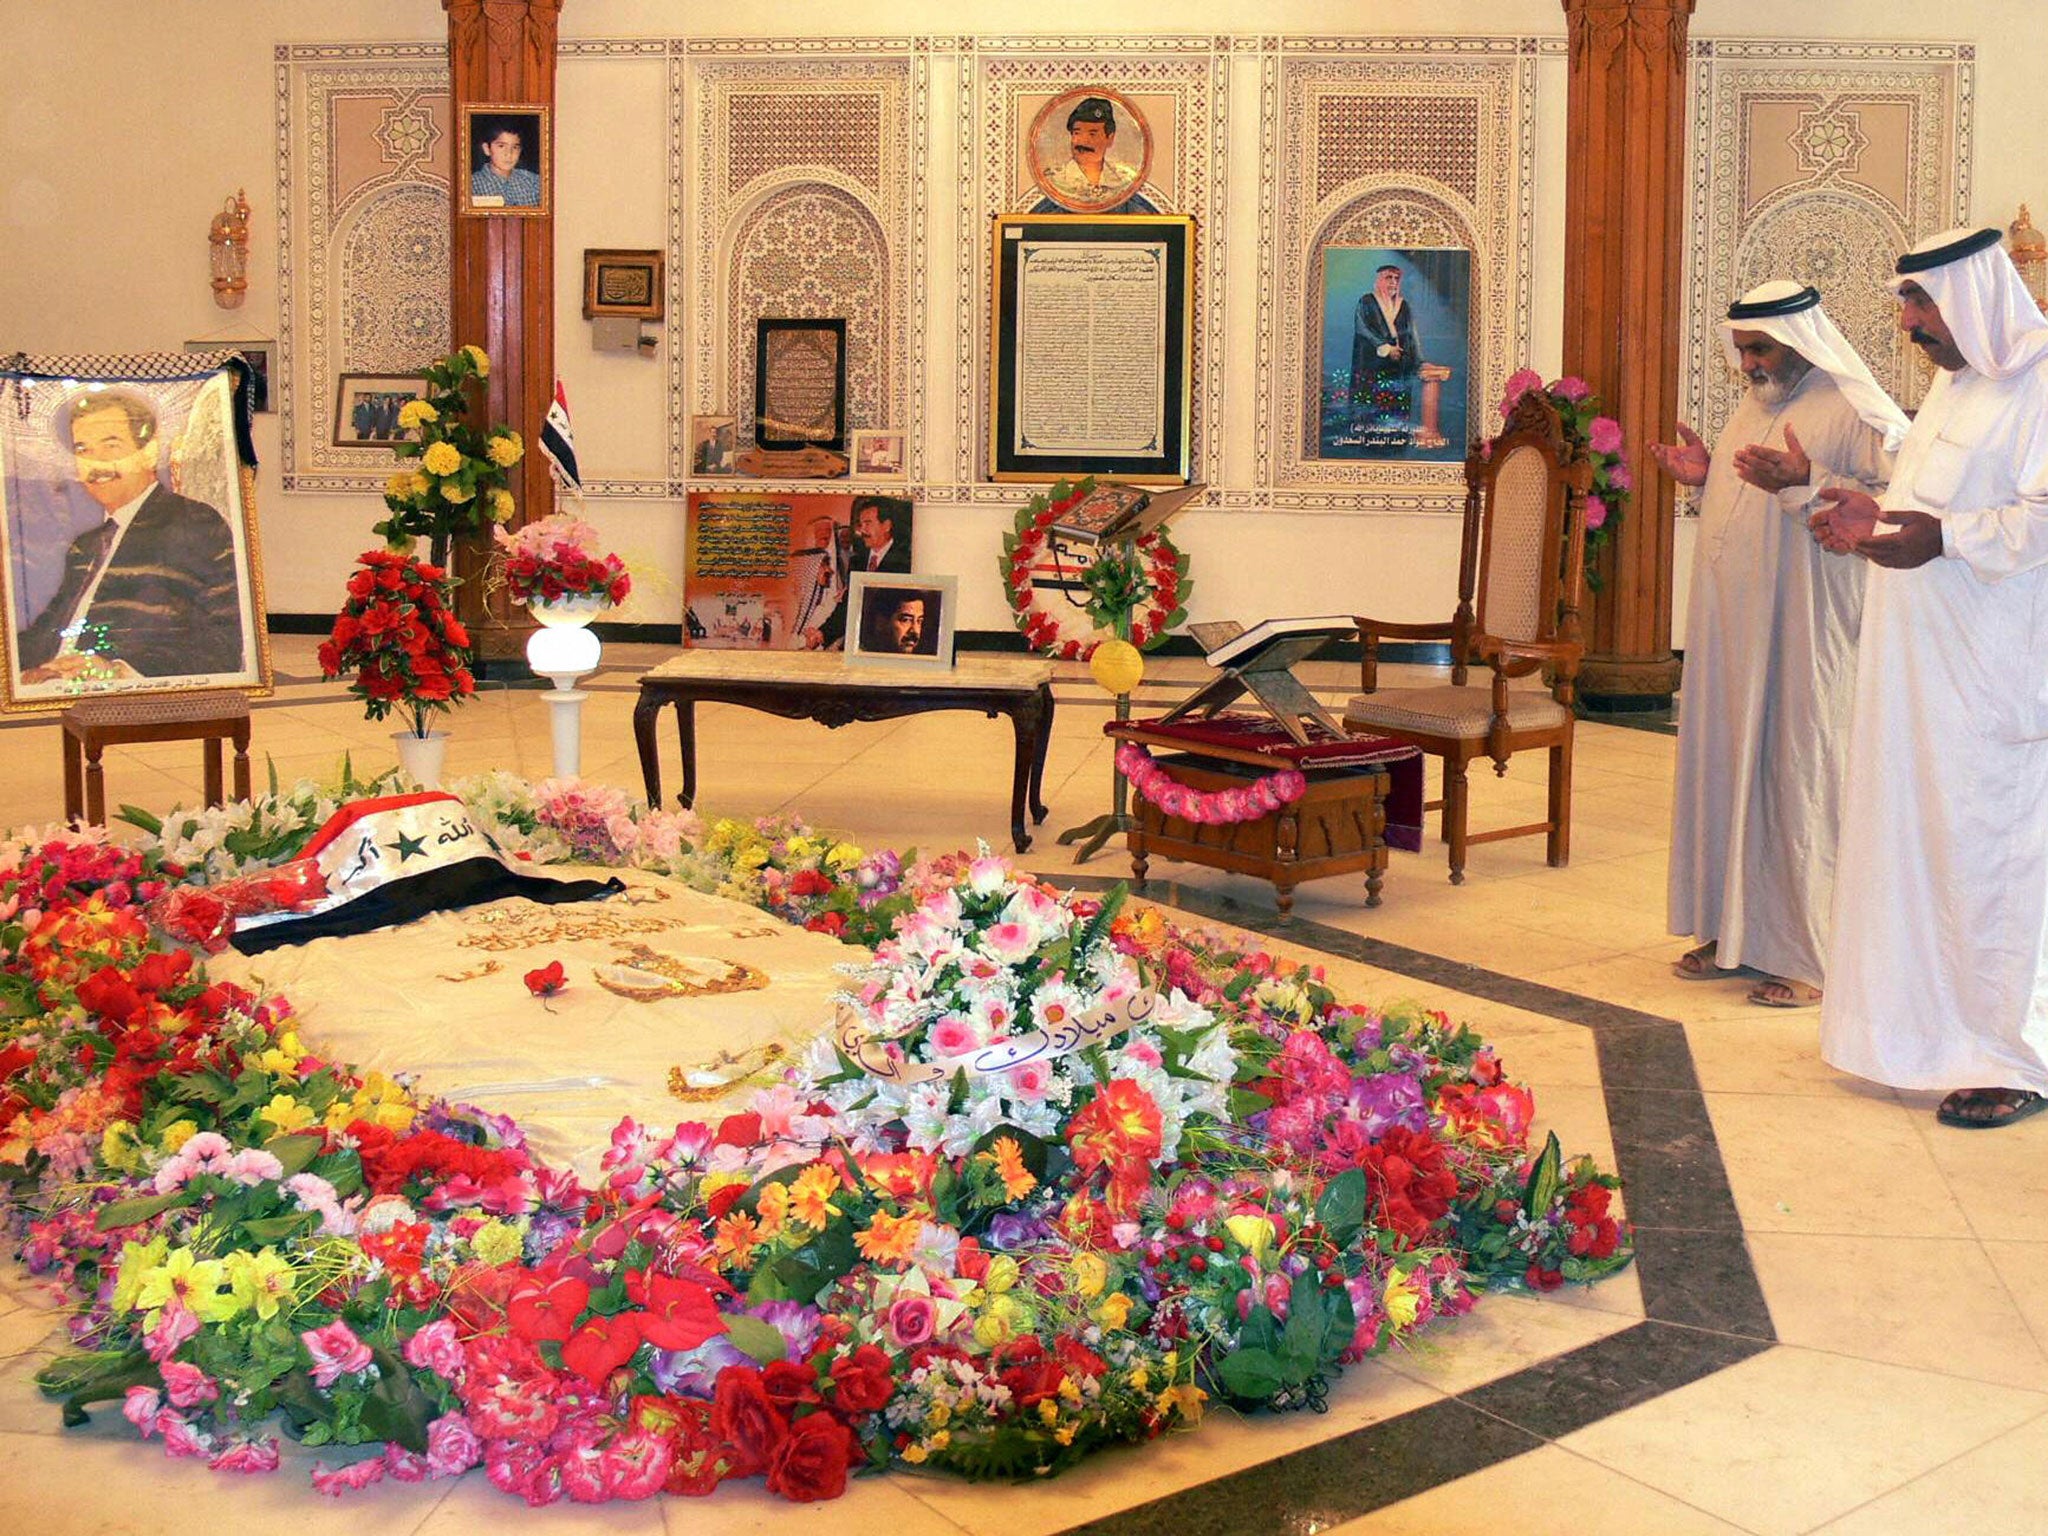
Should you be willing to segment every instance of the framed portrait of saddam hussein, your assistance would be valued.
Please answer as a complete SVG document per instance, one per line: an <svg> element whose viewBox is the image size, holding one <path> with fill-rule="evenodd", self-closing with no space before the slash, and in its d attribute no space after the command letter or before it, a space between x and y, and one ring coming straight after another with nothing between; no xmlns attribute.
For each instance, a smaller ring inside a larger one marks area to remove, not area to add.
<svg viewBox="0 0 2048 1536"><path fill-rule="evenodd" d="M1001 481L1051 480L1090 474L1149 483L1186 481L1190 469L1191 261L1194 221L1184 216L999 215L995 221L991 360L989 477Z"/></svg>
<svg viewBox="0 0 2048 1536"><path fill-rule="evenodd" d="M0 373L6 403L0 422L0 707L13 711L60 708L87 697L207 688L271 691L252 475L238 452L230 373L224 369L190 377L89 378Z"/></svg>

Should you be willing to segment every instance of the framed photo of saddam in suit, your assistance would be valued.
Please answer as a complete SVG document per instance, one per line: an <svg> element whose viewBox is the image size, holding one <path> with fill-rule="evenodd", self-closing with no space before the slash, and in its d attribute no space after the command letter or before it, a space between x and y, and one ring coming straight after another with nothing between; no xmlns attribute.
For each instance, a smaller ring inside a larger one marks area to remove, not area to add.
<svg viewBox="0 0 2048 1536"><path fill-rule="evenodd" d="M989 474L996 481L1047 481L1088 474L1147 483L1182 482L1189 477L1192 338L1190 308L1192 217L1126 215L1111 217L1000 214L995 221Z"/></svg>
<svg viewBox="0 0 2048 1536"><path fill-rule="evenodd" d="M239 456L229 371L184 378L86 380L17 374L2 375L21 404L0 413L0 705L11 711L59 708L93 696L208 688L271 691L251 470Z"/></svg>

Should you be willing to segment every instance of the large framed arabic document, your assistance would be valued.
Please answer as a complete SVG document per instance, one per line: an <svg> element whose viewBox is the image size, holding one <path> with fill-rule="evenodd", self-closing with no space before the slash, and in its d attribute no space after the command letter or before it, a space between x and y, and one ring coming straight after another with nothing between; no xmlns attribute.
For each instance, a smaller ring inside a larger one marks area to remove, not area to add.
<svg viewBox="0 0 2048 1536"><path fill-rule="evenodd" d="M1089 474L1146 482L1185 481L1189 472L1191 379L1190 267L1194 221L1186 216L1001 215L995 219L990 474L997 481L1047 480Z"/></svg>

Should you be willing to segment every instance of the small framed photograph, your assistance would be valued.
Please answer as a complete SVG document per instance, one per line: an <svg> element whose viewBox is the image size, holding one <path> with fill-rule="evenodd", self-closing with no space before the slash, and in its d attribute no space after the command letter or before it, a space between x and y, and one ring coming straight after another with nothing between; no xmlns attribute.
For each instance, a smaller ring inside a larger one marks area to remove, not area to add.
<svg viewBox="0 0 2048 1536"><path fill-rule="evenodd" d="M506 103L473 103L462 106L458 175L458 212L465 215L542 217L551 210L551 161L548 108L534 104Z"/></svg>
<svg viewBox="0 0 2048 1536"><path fill-rule="evenodd" d="M853 473L857 476L891 479L903 478L905 461L904 434L899 432L862 431L853 434Z"/></svg>
<svg viewBox="0 0 2048 1536"><path fill-rule="evenodd" d="M586 319L609 317L659 320L664 314L664 254L658 250L584 250L585 276L583 314Z"/></svg>
<svg viewBox="0 0 2048 1536"><path fill-rule="evenodd" d="M690 474L700 477L726 477L736 474L736 415L728 414L693 415L691 432Z"/></svg>
<svg viewBox="0 0 2048 1536"><path fill-rule="evenodd" d="M851 574L848 601L854 619L848 630L846 651L850 660L881 665L897 665L944 670L953 665L957 577L856 571Z"/></svg>
<svg viewBox="0 0 2048 1536"><path fill-rule="evenodd" d="M429 387L424 379L416 376L346 373L339 378L331 441L335 447L381 447L417 437L415 431L399 427L398 414L407 402L425 397Z"/></svg>
<svg viewBox="0 0 2048 1536"><path fill-rule="evenodd" d="M767 450L795 450L813 446L840 453L845 450L845 400L846 392L845 319L762 317L757 320L755 387L755 443Z"/></svg>
<svg viewBox="0 0 2048 1536"><path fill-rule="evenodd" d="M186 353L209 353L230 350L240 353L250 367L250 410L255 414L271 413L270 386L276 343L272 341L191 340L184 343L182 349Z"/></svg>

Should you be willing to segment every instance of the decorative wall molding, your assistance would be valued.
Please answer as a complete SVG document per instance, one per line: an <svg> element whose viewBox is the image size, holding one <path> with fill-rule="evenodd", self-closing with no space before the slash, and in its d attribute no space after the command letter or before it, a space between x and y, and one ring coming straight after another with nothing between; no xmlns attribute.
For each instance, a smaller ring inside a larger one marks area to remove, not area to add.
<svg viewBox="0 0 2048 1536"><path fill-rule="evenodd" d="M1222 281L1228 125L1226 78L1231 41L1208 36L981 38L961 54L961 133L956 264L959 362L972 375L956 414L954 493L962 500L1007 504L1028 498L1029 487L983 484L988 431L993 220L998 213L1031 210L1042 195L1020 173L1021 144L1040 104L1066 91L1097 85L1149 104L1154 158L1143 192L1159 212L1194 215L1197 245L1190 296L1193 318L1190 460L1194 478L1215 485L1221 480L1222 357L1224 312Z"/></svg>
<svg viewBox="0 0 2048 1536"><path fill-rule="evenodd" d="M1315 439L1323 341L1320 255L1331 244L1466 248L1472 252L1469 419L1474 425L1528 351L1531 323L1536 38L1283 37L1261 66L1261 143L1278 182L1262 196L1258 258L1260 375L1256 406L1255 504L1301 510L1454 511L1464 500L1460 465L1319 458Z"/></svg>
<svg viewBox="0 0 2048 1536"><path fill-rule="evenodd" d="M916 91L912 39L816 39L793 51L787 39L691 40L681 48L686 66L671 83L692 100L687 222L691 232L689 334L670 338L679 350L686 342L694 412L736 412L741 439L751 443L755 319L763 315L842 316L848 319L848 429L896 429L921 442L923 391L909 388L913 339L923 337L924 293L909 280L914 258L922 259L923 180L912 171L928 137L928 94ZM687 413L671 412L670 479L687 477Z"/></svg>
<svg viewBox="0 0 2048 1536"><path fill-rule="evenodd" d="M1896 306L1883 286L1899 250L1968 217L1975 51L1971 45L1931 41L1870 43L1697 37L1691 47L1691 158L1687 226L1687 335L1690 347L1681 412L1711 440L1739 399L1714 328L1731 298L1762 281L1781 276L1818 285L1828 311L1878 377L1909 409L1917 405L1929 379L1917 353L1895 331Z"/></svg>

